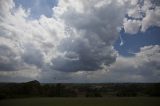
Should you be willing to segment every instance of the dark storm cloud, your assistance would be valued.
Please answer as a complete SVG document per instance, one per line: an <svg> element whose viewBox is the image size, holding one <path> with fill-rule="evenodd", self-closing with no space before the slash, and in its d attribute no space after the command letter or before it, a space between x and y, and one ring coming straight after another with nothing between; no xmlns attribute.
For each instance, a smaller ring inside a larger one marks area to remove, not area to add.
<svg viewBox="0 0 160 106"><path fill-rule="evenodd" d="M23 55L22 53L22 58L24 62L30 65L34 65L38 67L39 68L41 68L43 64L44 58L42 52L38 49L32 45L30 44L29 44L25 46L25 49Z"/></svg>
<svg viewBox="0 0 160 106"><path fill-rule="evenodd" d="M60 71L70 71L70 72L83 70L86 71L93 71L104 68L102 67L104 66L108 66L113 63L114 63L116 59L116 55L115 51L112 46L116 40L118 36L118 34L117 27L120 26L124 16L124 9L121 4L117 4L112 1L108 2L106 1L101 4L97 5L99 2L95 0L94 2L84 1L76 1L82 3L83 7L83 9L79 10L74 9L77 7L71 7L61 15L59 17L65 22L68 27L66 29L69 37L63 39L60 43L58 50L59 51L65 55L54 58L53 58L52 62L53 64L53 68ZM65 54L69 54L67 53L72 53L77 55L75 59L71 59ZM67 2L71 4L72 1Z"/></svg>
<svg viewBox="0 0 160 106"><path fill-rule="evenodd" d="M12 49L5 45L0 45L0 71L14 71L19 69L21 64L19 59L17 59L17 55L11 50Z"/></svg>
<svg viewBox="0 0 160 106"><path fill-rule="evenodd" d="M151 0L152 3L157 6L160 6L160 1L158 0Z"/></svg>
<svg viewBox="0 0 160 106"><path fill-rule="evenodd" d="M70 72L83 70L88 71L94 71L102 68L102 65L108 65L114 62L116 58L116 55L113 49L109 46L109 47L105 45L105 43L98 41L96 40L98 39L94 39L94 42L92 39L82 38L71 38L73 37L65 39L64 39L58 48L61 53L65 53L63 54L65 55L57 57L52 60L53 66L54 69L56 70Z"/></svg>

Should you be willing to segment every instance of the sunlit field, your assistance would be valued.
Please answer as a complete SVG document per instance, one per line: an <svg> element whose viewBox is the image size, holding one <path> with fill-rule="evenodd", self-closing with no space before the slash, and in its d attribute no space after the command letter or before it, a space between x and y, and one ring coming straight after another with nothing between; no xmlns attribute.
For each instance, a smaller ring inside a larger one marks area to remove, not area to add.
<svg viewBox="0 0 160 106"><path fill-rule="evenodd" d="M160 98L156 98L142 97L129 97L117 98L112 97L110 98L31 98L19 99L15 99L1 100L0 102L0 106L160 106Z"/></svg>

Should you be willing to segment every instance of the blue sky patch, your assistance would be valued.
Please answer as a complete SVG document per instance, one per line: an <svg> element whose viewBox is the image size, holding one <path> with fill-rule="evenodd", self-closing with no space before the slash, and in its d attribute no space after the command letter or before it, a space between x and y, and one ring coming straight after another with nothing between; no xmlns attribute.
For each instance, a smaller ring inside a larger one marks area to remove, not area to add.
<svg viewBox="0 0 160 106"><path fill-rule="evenodd" d="M151 27L145 32L140 32L136 34L133 35L125 33L123 29L120 33L120 34L124 43L123 45L120 45L121 41L119 36L119 39L115 42L114 47L119 53L120 55L127 56L133 56L135 52L136 53L139 52L140 48L145 46L154 45L160 45L160 27Z"/></svg>
<svg viewBox="0 0 160 106"><path fill-rule="evenodd" d="M31 10L31 14L30 18L39 18L42 14L48 17L52 17L53 12L52 9L53 7L57 5L58 1L59 0L15 0L15 4L18 8L21 4L22 7L26 9L30 9Z"/></svg>

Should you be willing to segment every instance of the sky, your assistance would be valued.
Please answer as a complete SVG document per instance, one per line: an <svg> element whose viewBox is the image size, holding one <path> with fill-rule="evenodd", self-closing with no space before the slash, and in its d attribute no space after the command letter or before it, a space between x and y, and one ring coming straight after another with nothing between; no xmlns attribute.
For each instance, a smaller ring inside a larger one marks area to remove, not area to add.
<svg viewBox="0 0 160 106"><path fill-rule="evenodd" d="M33 80L37 80L41 82L52 83L96 83L119 82L160 82L160 0L0 0L0 82L21 82Z"/></svg>

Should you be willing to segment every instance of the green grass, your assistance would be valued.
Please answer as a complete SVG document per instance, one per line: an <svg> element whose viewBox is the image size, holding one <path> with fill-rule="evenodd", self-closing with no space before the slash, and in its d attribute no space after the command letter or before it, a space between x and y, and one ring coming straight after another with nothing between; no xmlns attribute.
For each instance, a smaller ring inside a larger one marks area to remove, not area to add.
<svg viewBox="0 0 160 106"><path fill-rule="evenodd" d="M0 106L160 106L160 98L155 98L139 97L135 98L137 97L121 98L112 97L110 98L33 98L19 99L15 99L1 100L0 102Z"/></svg>

